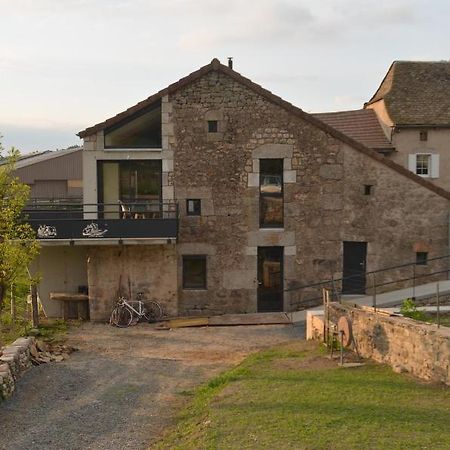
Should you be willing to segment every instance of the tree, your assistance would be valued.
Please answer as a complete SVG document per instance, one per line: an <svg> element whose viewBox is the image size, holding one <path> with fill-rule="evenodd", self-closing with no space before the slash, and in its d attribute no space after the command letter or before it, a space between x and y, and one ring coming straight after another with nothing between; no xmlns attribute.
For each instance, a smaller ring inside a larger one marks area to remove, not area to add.
<svg viewBox="0 0 450 450"><path fill-rule="evenodd" d="M20 153L12 147L4 158L2 154L4 150L0 142L0 238L0 312L3 307L6 288L16 281L28 265L39 253L39 244L36 239L34 232L29 224L24 222L22 216L22 211L28 199L29 193L29 187L21 182L14 174L14 166Z"/></svg>

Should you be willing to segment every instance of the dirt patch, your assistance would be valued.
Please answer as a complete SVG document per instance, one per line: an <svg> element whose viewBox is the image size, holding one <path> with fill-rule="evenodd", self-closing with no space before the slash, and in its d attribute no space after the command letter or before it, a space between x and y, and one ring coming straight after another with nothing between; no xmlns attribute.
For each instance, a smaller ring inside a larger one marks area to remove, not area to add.
<svg viewBox="0 0 450 450"><path fill-rule="evenodd" d="M290 325L211 327L160 331L144 323L128 329L117 329L107 325L87 323L69 333L67 343L81 349L62 362L40 365L28 371L23 377L13 398L0 404L0 450L13 450L120 449L145 449L172 421L175 413L186 398L179 395L237 363L250 353L288 341L302 339L305 330ZM20 423L20 434L16 427Z"/></svg>

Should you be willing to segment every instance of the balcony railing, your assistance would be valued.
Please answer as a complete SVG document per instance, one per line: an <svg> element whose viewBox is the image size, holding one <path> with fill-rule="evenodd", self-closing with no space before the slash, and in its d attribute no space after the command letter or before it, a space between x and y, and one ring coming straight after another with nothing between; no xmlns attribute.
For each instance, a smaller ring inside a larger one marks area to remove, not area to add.
<svg viewBox="0 0 450 450"><path fill-rule="evenodd" d="M147 239L151 238L168 239L176 239L178 232L178 205L174 202L128 202L85 204L75 201L58 202L54 200L50 201L32 200L23 211L24 219L30 223L40 240L74 240L111 239Z"/></svg>

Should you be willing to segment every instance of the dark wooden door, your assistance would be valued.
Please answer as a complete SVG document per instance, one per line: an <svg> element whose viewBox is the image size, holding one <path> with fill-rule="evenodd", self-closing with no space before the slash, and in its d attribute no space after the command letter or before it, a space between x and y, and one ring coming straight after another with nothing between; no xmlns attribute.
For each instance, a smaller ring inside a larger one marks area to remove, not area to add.
<svg viewBox="0 0 450 450"><path fill-rule="evenodd" d="M283 247L258 247L258 280L257 303L257 308L258 312L283 311Z"/></svg>
<svg viewBox="0 0 450 450"><path fill-rule="evenodd" d="M366 268L367 242L343 242L343 272L342 293L347 295L354 294L365 294L366 282L366 275L365 277Z"/></svg>

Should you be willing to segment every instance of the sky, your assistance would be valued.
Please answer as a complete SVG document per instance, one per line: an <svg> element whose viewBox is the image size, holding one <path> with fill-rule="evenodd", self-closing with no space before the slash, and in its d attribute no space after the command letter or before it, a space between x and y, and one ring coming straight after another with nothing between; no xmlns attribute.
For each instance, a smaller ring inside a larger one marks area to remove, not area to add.
<svg viewBox="0 0 450 450"><path fill-rule="evenodd" d="M196 0L0 0L0 131L3 148L15 146L25 153L38 150L52 150L82 143L76 132L113 116L208 63L215 57L225 64L228 56L233 56L235 70L309 113L360 108L373 95L393 60L450 60L450 2L446 0Z"/></svg>

